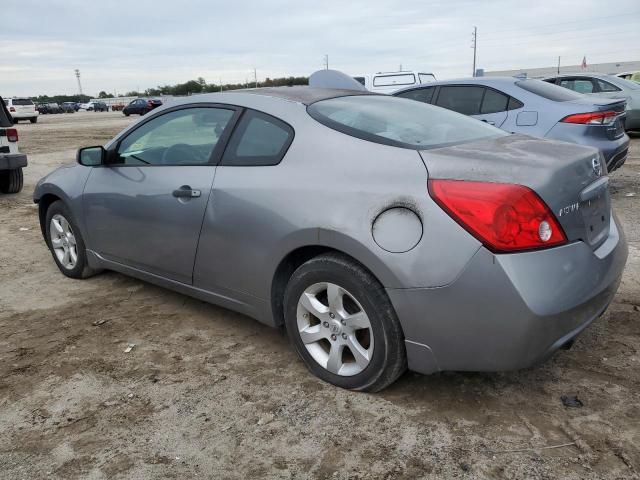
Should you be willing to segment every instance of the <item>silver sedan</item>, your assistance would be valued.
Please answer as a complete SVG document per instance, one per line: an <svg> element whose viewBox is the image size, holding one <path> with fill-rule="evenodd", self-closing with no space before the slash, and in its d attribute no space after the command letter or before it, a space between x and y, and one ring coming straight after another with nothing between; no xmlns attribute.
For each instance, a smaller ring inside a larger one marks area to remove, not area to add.
<svg viewBox="0 0 640 480"><path fill-rule="evenodd" d="M511 134L451 111L413 101L361 92L295 87L192 96L152 111L103 146L80 149L77 165L60 168L41 180L35 190L43 236L61 272L71 278L87 278L104 269L114 270L248 315L270 326L284 327L302 360L318 377L344 388L374 392L390 384L407 368L426 374L443 370L493 371L522 368L540 362L574 338L607 308L617 289L628 254L621 226L611 211L606 172L597 149Z"/></svg>

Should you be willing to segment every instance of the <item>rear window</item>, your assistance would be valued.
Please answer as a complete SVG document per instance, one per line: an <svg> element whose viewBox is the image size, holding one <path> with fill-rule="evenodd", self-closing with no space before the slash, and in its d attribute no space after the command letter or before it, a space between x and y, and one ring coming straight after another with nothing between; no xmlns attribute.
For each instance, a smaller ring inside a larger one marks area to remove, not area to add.
<svg viewBox="0 0 640 480"><path fill-rule="evenodd" d="M308 107L309 114L318 121L329 127L351 136L378 143L405 148L418 149L429 149L507 135L506 132L479 121L448 110L407 99L379 95L363 95L335 98L316 102Z"/></svg>
<svg viewBox="0 0 640 480"><path fill-rule="evenodd" d="M433 82L436 80L434 75L433 74L419 73L420 84L421 83L426 83Z"/></svg>
<svg viewBox="0 0 640 480"><path fill-rule="evenodd" d="M378 76L374 77L373 83L374 87L393 86L412 85L416 83L415 74L397 74L393 75Z"/></svg>
<svg viewBox="0 0 640 480"><path fill-rule="evenodd" d="M560 102L569 101L583 98L582 95L565 88L539 80L532 79L516 81L515 85L527 91L543 97L549 100Z"/></svg>
<svg viewBox="0 0 640 480"><path fill-rule="evenodd" d="M30 99L12 99L12 104L16 106L25 106L34 105L32 100Z"/></svg>

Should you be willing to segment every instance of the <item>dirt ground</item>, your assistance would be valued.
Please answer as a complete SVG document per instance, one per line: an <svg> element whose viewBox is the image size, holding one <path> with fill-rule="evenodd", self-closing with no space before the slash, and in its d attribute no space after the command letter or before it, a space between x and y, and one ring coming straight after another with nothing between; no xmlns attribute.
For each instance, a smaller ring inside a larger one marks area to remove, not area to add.
<svg viewBox="0 0 640 480"><path fill-rule="evenodd" d="M126 119L119 113L84 113L42 116L36 125L20 123L21 149L30 156L22 194L0 197L0 478L19 479L291 478L367 479L372 478L626 479L640 476L640 139L636 138L627 164L612 176L613 202L630 242L630 256L622 285L609 311L581 335L571 351L561 351L541 367L518 372L489 374L447 373L425 376L407 373L392 387L379 394L350 393L323 383L306 371L281 332L261 325L247 317L117 274L108 272L84 281L70 280L59 273L43 241L31 197L36 180L57 166L72 161L77 147L103 143L135 118ZM581 409L562 406L561 395L577 395L584 405ZM137 345L125 354L128 344Z"/></svg>

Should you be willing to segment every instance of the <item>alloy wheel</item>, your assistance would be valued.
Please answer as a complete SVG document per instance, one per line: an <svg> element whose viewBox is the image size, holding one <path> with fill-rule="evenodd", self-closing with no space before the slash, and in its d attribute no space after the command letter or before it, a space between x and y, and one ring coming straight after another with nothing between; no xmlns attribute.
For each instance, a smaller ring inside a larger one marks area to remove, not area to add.
<svg viewBox="0 0 640 480"><path fill-rule="evenodd" d="M78 260L78 255L76 239L72 229L68 221L61 214L56 214L51 218L50 225L50 238L53 251L60 264L66 269L71 270L75 267Z"/></svg>
<svg viewBox="0 0 640 480"><path fill-rule="evenodd" d="M316 362L331 373L342 376L351 376L361 373L369 364L372 358L374 345L373 333L370 321L363 307L347 290L337 284L323 282L310 285L299 297L296 316L299 335L308 352Z"/></svg>

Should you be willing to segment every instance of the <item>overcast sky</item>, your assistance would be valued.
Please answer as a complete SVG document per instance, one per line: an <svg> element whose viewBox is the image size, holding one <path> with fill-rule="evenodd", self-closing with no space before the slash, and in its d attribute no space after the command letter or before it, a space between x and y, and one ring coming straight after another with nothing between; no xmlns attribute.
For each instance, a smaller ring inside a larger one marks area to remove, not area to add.
<svg viewBox="0 0 640 480"><path fill-rule="evenodd" d="M242 82L253 77L252 68L257 68L258 78L308 74L322 67L324 54L329 54L330 67L352 74L394 70L400 67L432 72L439 78L469 76L472 71L471 33L474 25L478 26L478 67L490 70L552 66L560 55L564 64L580 64L585 54L588 63L640 60L640 2L636 0L486 1L362 0L264 0L248 1L158 0L100 1L90 0L2 0L0 36L0 92L1 96L78 93L73 69L79 68L84 92L94 96L101 90L119 93L203 77L210 83Z"/></svg>

